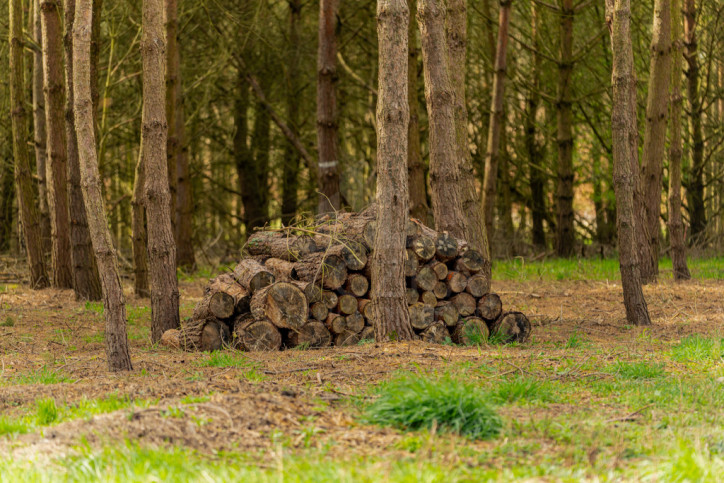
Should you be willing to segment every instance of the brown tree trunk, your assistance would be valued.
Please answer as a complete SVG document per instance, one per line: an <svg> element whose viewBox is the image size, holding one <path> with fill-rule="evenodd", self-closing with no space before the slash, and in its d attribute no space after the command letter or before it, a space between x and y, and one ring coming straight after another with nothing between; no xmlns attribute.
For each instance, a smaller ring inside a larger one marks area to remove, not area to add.
<svg viewBox="0 0 724 483"><path fill-rule="evenodd" d="M437 231L446 231L455 236L464 239L489 260L489 252L482 214L482 208L475 189L474 176L468 153L461 157L456 127L455 106L456 93L453 89L449 72L444 25L444 12L438 0L419 0L417 17L421 32L423 60L425 77L425 88L430 130L430 180L434 215ZM486 264L486 276L490 280L490 265Z"/></svg>
<svg viewBox="0 0 724 483"><path fill-rule="evenodd" d="M639 267L639 255L637 251L636 232L639 223L635 202L635 193L638 183L638 134L636 112L636 83L630 25L630 0L607 0L608 16L611 22L611 29L613 60L612 73L613 99L612 124L612 137L614 172L614 186L617 202L617 224L619 240L619 258L627 320L634 325L651 325L646 302L643 295Z"/></svg>
<svg viewBox="0 0 724 483"><path fill-rule="evenodd" d="M408 130L408 146L407 161L410 215L424 223L429 224L430 212L427 199L427 185L421 147L419 119L418 85L419 69L417 41L416 0L409 0L410 15L408 33L408 100L410 115Z"/></svg>
<svg viewBox="0 0 724 483"><path fill-rule="evenodd" d="M93 247L95 251L102 285L104 309L106 349L109 371L133 370L129 354L126 327L125 301L121 282L118 271L115 251L105 217L105 209L101 189L101 182L98 166L92 108L90 63L91 65L91 36L93 11L92 0L77 0L73 42L74 111L77 131L82 183L85 205Z"/></svg>
<svg viewBox="0 0 724 483"><path fill-rule="evenodd" d="M687 189L688 193L691 231L690 240L696 243L698 236L706 229L706 222L704 196L704 145L702 129L702 104L699 95L699 82L698 47L696 33L696 22L697 12L694 0L684 0L684 44L685 50L684 57L687 62L686 76L688 83L687 87L690 110L690 117L692 136L692 159Z"/></svg>
<svg viewBox="0 0 724 483"><path fill-rule="evenodd" d="M28 145L29 136L28 132L24 78L23 27L22 0L11 0L9 6L10 73L10 93L15 181L17 188L20 221L23 229L23 236L27 252L30 275L30 286L34 289L41 289L50 285L43 255L43 240L39 214L36 206Z"/></svg>
<svg viewBox="0 0 724 483"><path fill-rule="evenodd" d="M337 21L338 0L320 0L319 30L318 41L317 113L318 165L319 187L320 193L318 205L318 213L325 213L340 209L341 203L339 181L339 166L337 148L337 131L338 125L336 99L336 84L338 80L336 66L336 56L337 50L335 29Z"/></svg>
<svg viewBox="0 0 724 483"><path fill-rule="evenodd" d="M375 337L376 341L397 340L415 339L407 309L404 270L406 243L405 229L408 217L407 159L409 112L407 64L408 60L408 32L409 12L406 0L378 0L377 7L379 55L379 65L377 117L378 130L377 143L377 231L374 246L372 262L371 298L375 313Z"/></svg>
<svg viewBox="0 0 724 483"><path fill-rule="evenodd" d="M686 248L681 209L681 164L682 152L681 117L683 98L681 91L681 74L683 70L681 0L671 0L671 32L673 47L673 61L671 87L671 116L669 146L668 224L674 280L687 280L691 278L686 259Z"/></svg>
<svg viewBox="0 0 724 483"><path fill-rule="evenodd" d="M36 168L36 172L38 179L39 214L41 223L43 249L49 250L51 245L51 228L48 207L47 180L47 169L46 165L47 159L46 142L47 136L45 122L45 104L43 88L42 26L39 0L33 0L33 16L32 20L33 32L33 39L37 44L39 48L33 51L32 101L33 105L33 120Z"/></svg>
<svg viewBox="0 0 724 483"><path fill-rule="evenodd" d="M573 202L574 194L573 143L573 120L571 92L572 84L573 58L573 29L574 13L573 0L561 0L560 8L559 55L558 71L557 116L558 173L558 183L556 197L557 202L556 207L557 214L556 251L559 256L568 257L573 255L575 240Z"/></svg>
<svg viewBox="0 0 724 483"><path fill-rule="evenodd" d="M43 38L44 89L46 110L47 144L48 163L46 167L48 186L48 200L51 224L53 285L60 288L72 288L73 284L68 197L68 174L66 141L64 121L65 89L63 78L63 49L60 4L58 0L41 0L40 4Z"/></svg>
<svg viewBox="0 0 724 483"><path fill-rule="evenodd" d="M80 300L101 300L102 296L101 283L93 251L83 198L77 140L73 107L73 40L72 33L75 15L75 0L65 0L64 8L65 20L64 48L65 58L65 78L67 89L67 96L65 114L65 126L67 145L68 177L71 253L73 268L73 285L76 298Z"/></svg>
<svg viewBox="0 0 724 483"><path fill-rule="evenodd" d="M533 50L529 80L530 86L528 90L527 98L525 124L525 139L529 160L529 164L531 199L532 229L532 242L539 249L546 249L546 241L543 223L546 214L545 197L545 170L543 164L544 160L542 150L536 139L536 125L537 113L540 100L539 87L540 83L539 78L541 67L539 32L539 19L538 6L534 1L531 5L531 33Z"/></svg>
<svg viewBox="0 0 724 483"><path fill-rule="evenodd" d="M504 105L504 96L506 76L506 59L508 39L508 29L512 0L500 0L498 35L495 62L495 72L493 82L493 90L491 102L491 115L488 133L485 160L485 170L482 200L486 230L489 240L493 240L494 232L494 213L498 172L499 153L501 132L503 127Z"/></svg>
<svg viewBox="0 0 724 483"><path fill-rule="evenodd" d="M164 7L163 0L143 0L143 34L141 42L143 69L143 97L141 161L145 170L144 188L148 235L148 249L152 315L151 340L157 342L166 330L179 328L179 296L176 272L176 250L171 222L166 150L167 146L167 126L165 112L165 54Z"/></svg>
<svg viewBox="0 0 724 483"><path fill-rule="evenodd" d="M287 99L286 109L288 122L295 136L299 136L298 128L299 122L299 97L302 93L300 65L301 51L300 31L302 0L288 0L289 10L289 50L287 82ZM287 143L285 149L285 153L282 178L282 223L287 225L293 220L297 213L297 193L299 185L300 163L300 154L291 144Z"/></svg>
<svg viewBox="0 0 724 483"><path fill-rule="evenodd" d="M135 170L133 195L131 203L132 207L132 242L134 266L134 293L139 297L150 297L148 279L147 239L146 224L146 218L144 190L145 180L145 170L142 156L139 154Z"/></svg>
<svg viewBox="0 0 724 483"><path fill-rule="evenodd" d="M12 160L12 146L4 145L0 154L0 252L9 251L13 241L13 228L15 225L15 202L16 196L13 171L14 171L14 164Z"/></svg>

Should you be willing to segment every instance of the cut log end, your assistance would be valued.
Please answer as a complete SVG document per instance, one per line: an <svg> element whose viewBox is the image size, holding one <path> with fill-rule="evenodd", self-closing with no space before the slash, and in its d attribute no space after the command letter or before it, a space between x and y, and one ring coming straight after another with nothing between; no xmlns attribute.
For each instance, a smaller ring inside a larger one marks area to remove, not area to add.
<svg viewBox="0 0 724 483"><path fill-rule="evenodd" d="M476 302L474 298L470 294L466 293L460 293L451 298L452 303L454 304L458 311L461 316L466 317L474 314L476 309Z"/></svg>
<svg viewBox="0 0 724 483"><path fill-rule="evenodd" d="M478 316L491 323L499 318L502 312L502 302L499 296L494 293L487 293L478 302L477 310Z"/></svg>
<svg viewBox="0 0 724 483"><path fill-rule="evenodd" d="M422 340L426 342L431 343L442 344L450 340L450 334L446 326L443 322L438 321L432 324L420 334Z"/></svg>
<svg viewBox="0 0 724 483"><path fill-rule="evenodd" d="M279 350L281 346L282 338L281 334L275 325L268 321L264 320L249 320L248 323L235 327L235 344L238 349L251 352L256 351L272 351Z"/></svg>
<svg viewBox="0 0 724 483"><path fill-rule="evenodd" d="M531 330L531 325L529 320L522 312L507 312L498 319L493 326L492 334L497 339L504 343L518 342L523 343L527 341L530 336Z"/></svg>
<svg viewBox="0 0 724 483"><path fill-rule="evenodd" d="M410 322L413 328L419 330L423 330L429 327L434 321L434 307L421 303L417 303L410 306L408 309L410 317Z"/></svg>
<svg viewBox="0 0 724 483"><path fill-rule="evenodd" d="M328 346L331 342L332 336L330 332L322 322L311 321L296 331L290 331L289 340L290 347L313 347L315 348Z"/></svg>
<svg viewBox="0 0 724 483"><path fill-rule="evenodd" d="M278 282L254 293L250 305L251 312L256 319L267 319L277 327L297 330L307 322L309 308L303 292L296 286L287 282Z"/></svg>
<svg viewBox="0 0 724 483"><path fill-rule="evenodd" d="M475 345L481 345L487 342L489 334L489 330L485 321L479 318L473 317L464 320L462 323L458 324L453 332L453 341L459 344L468 346Z"/></svg>

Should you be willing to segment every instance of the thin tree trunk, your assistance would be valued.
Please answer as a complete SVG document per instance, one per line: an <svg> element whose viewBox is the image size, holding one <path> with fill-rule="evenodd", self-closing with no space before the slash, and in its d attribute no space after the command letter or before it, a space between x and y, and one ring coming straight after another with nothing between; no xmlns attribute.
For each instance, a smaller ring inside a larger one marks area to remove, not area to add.
<svg viewBox="0 0 724 483"><path fill-rule="evenodd" d="M171 222L175 234L175 212L177 193L177 164L181 141L178 136L177 115L176 111L180 100L180 55L177 41L178 31L178 0L165 0L166 20L165 24L166 38L166 73L165 81L166 85L165 110L168 128L167 145L167 165L169 192L170 192Z"/></svg>
<svg viewBox="0 0 724 483"><path fill-rule="evenodd" d="M60 5L58 0L41 0L40 4L42 25L43 41L44 87L46 114L48 164L46 168L48 185L48 200L51 224L53 285L60 288L72 288L73 284L68 197L68 174L66 141L64 121L65 89L63 78L63 50Z"/></svg>
<svg viewBox="0 0 724 483"><path fill-rule="evenodd" d="M686 259L686 248L681 209L681 163L682 155L681 114L683 106L683 97L681 93L681 78L683 69L681 0L671 0L671 35L673 47L673 60L670 101L671 105L671 115L669 147L668 225L674 280L687 280L691 278Z"/></svg>
<svg viewBox="0 0 724 483"><path fill-rule="evenodd" d="M165 58L164 0L143 0L143 33L141 43L143 70L142 157L145 174L144 190L147 219L149 267L152 311L151 338L153 342L159 341L164 331L179 327L179 296L176 272L176 250L170 213L171 209L167 165L167 127L165 111Z"/></svg>
<svg viewBox="0 0 724 483"><path fill-rule="evenodd" d="M17 188L20 219L23 230L23 236L27 252L30 272L30 286L34 289L41 289L49 286L49 280L43 256L42 239L42 233L39 214L37 210L29 157L28 144L29 137L27 121L24 74L23 31L23 13L21 0L11 0L9 7L10 72L10 94L15 180Z"/></svg>
<svg viewBox="0 0 724 483"><path fill-rule="evenodd" d="M419 69L417 41L416 0L409 0L409 7L410 12L408 34L408 100L410 115L408 130L408 141L407 162L410 215L428 225L430 214L427 198L427 187L424 164L421 149L419 118L418 85Z"/></svg>
<svg viewBox="0 0 724 483"><path fill-rule="evenodd" d="M541 148L536 141L536 120L540 97L539 91L541 66L539 31L539 17L538 6L534 1L531 5L531 21L532 53L531 70L529 79L530 85L527 96L525 124L525 139L529 160L531 200L532 230L532 242L539 249L545 249L546 243L543 221L545 217L545 173Z"/></svg>
<svg viewBox="0 0 724 483"><path fill-rule="evenodd" d="M339 169L337 140L338 118L337 120L336 89L337 78L336 55L337 51L335 30L337 16L338 0L320 0L319 31L318 42L317 113L318 160L319 184L320 193L318 205L318 213L325 213L339 209L341 205L341 199L339 183Z"/></svg>
<svg viewBox="0 0 724 483"><path fill-rule="evenodd" d="M608 17L611 22L611 28L613 60L612 75L613 97L612 124L612 137L614 172L614 186L617 202L617 224L619 240L619 259L627 321L634 325L651 325L646 302L643 295L637 250L636 233L638 222L635 201L635 193L638 183L638 134L636 112L636 83L630 27L630 0L607 0Z"/></svg>
<svg viewBox="0 0 724 483"><path fill-rule="evenodd" d="M33 122L36 165L36 172L38 179L39 214L41 219L42 241L44 249L49 250L51 245L51 228L48 207L47 180L47 170L46 166L47 156L46 148L45 103L43 87L42 27L39 0L33 0L33 16L32 20L33 30L33 39L37 44L39 49L33 51L33 71L32 82Z"/></svg>
<svg viewBox="0 0 724 483"><path fill-rule="evenodd" d="M653 32L646 115L646 124L642 156L641 169L642 197L645 216L644 222L649 239L649 252L641 254L641 276L644 283L654 281L658 274L659 238L660 231L661 199L663 167L663 159L665 155L666 130L668 106L668 98L671 64L671 30L670 7L668 0L656 0L654 4Z"/></svg>
<svg viewBox="0 0 724 483"><path fill-rule="evenodd" d="M145 172L142 155L139 154L135 170L133 195L131 203L132 207L132 244L134 264L134 292L137 297L150 297L148 277L147 236L144 188L145 182Z"/></svg>
<svg viewBox="0 0 724 483"><path fill-rule="evenodd" d="M15 208L14 210L15 195L14 174L13 176L14 166L12 159L12 154L9 149L11 147L4 145L0 154L0 253L10 249L13 232Z"/></svg>
<svg viewBox="0 0 724 483"><path fill-rule="evenodd" d="M506 71L506 59L508 39L508 29L512 0L500 0L498 33L493 84L493 90L490 109L491 115L488 133L485 161L485 169L482 201L487 235L492 242L494 235L494 213L498 172L500 140L503 124Z"/></svg>
<svg viewBox="0 0 724 483"><path fill-rule="evenodd" d="M575 242L573 201L574 195L573 144L573 119L571 94L573 63L573 29L574 15L573 0L561 0L560 11L558 82L558 90L556 103L557 109L558 182L556 197L557 224L556 241L556 253L563 258L573 255Z"/></svg>
<svg viewBox="0 0 724 483"><path fill-rule="evenodd" d="M101 283L94 256L82 193L80 168L73 105L73 41L72 32L75 15L75 0L65 0L64 10L65 18L64 50L65 56L65 78L67 89L67 95L65 115L65 125L67 145L69 207L70 223L71 255L73 267L73 285L76 298L80 300L101 300L102 296Z"/></svg>
<svg viewBox="0 0 724 483"><path fill-rule="evenodd" d="M253 175L249 183L245 183L245 188L242 192L245 200L245 217L247 224L247 233L253 232L255 228L263 226L269 221L269 185L270 139L270 117L266 108L261 102L257 102L253 130L251 138L251 145L253 164L250 169Z"/></svg>
<svg viewBox="0 0 724 483"><path fill-rule="evenodd" d="M466 149L465 156L460 157L455 115L455 103L456 95L450 80L444 26L444 12L438 0L419 0L417 17L421 32L426 101L428 108L430 135L430 180L435 223L438 231L447 231L452 235L466 240L472 248L478 250L489 261L489 252L482 214L482 208L475 189L473 169ZM488 283L490 282L490 264L486 263L483 273Z"/></svg>
<svg viewBox="0 0 724 483"><path fill-rule="evenodd" d="M696 243L698 236L706 229L706 222L704 196L704 145L702 129L702 107L699 95L699 67L697 58L698 48L696 33L696 22L697 12L694 0L684 0L684 44L685 50L684 57L687 62L686 76L688 81L687 91L690 108L690 118L692 134L692 160L687 190L689 198L689 205L691 232L690 240Z"/></svg>
<svg viewBox="0 0 724 483"><path fill-rule="evenodd" d="M302 0L288 0L289 10L289 52L286 108L288 122L295 136L299 135L298 129L299 123L299 97L302 93L300 65L301 52L300 29L302 4ZM297 213L297 194L299 186L300 164L300 154L288 142L285 146L285 152L282 179L282 223L288 225L295 217Z"/></svg>
<svg viewBox="0 0 724 483"><path fill-rule="evenodd" d="M408 32L409 12L405 0L378 0L377 6L379 57L379 70L377 116L378 133L377 140L377 228L372 263L371 297L374 309L375 340L379 341L394 340L410 340L415 338L410 322L406 299L404 264L406 242L405 227L408 219L407 164L407 141L409 119L407 62L408 58Z"/></svg>
<svg viewBox="0 0 724 483"><path fill-rule="evenodd" d="M91 93L93 122L96 140L99 140L99 125L98 121L99 105L99 65L101 41L100 30L101 19L103 0L93 0L92 5L93 13L91 32L91 45L90 49L91 57L90 73L91 79Z"/></svg>
<svg viewBox="0 0 724 483"><path fill-rule="evenodd" d="M83 193L92 241L101 278L104 308L106 349L109 371L132 370L126 330L125 300L117 266L116 255L106 221L97 156L91 90L91 36L93 11L92 0L77 0L76 8L73 45L74 109L76 121Z"/></svg>

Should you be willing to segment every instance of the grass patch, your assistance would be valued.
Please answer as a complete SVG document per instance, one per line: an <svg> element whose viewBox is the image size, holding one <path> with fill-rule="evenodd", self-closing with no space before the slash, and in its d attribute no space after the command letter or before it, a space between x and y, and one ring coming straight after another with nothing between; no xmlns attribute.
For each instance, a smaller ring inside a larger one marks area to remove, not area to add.
<svg viewBox="0 0 724 483"><path fill-rule="evenodd" d="M43 426L51 424L57 420L59 415L59 411L54 399L51 398L36 400L36 420L38 425Z"/></svg>
<svg viewBox="0 0 724 483"><path fill-rule="evenodd" d="M14 320L11 316L7 316L4 321L0 322L0 327L12 327L15 325L15 321Z"/></svg>
<svg viewBox="0 0 724 483"><path fill-rule="evenodd" d="M4 385L21 385L40 384L45 385L69 382L73 382L74 381L60 372L52 370L46 366L44 366L39 369L24 373L18 374L8 380Z"/></svg>
<svg viewBox="0 0 724 483"><path fill-rule="evenodd" d="M238 352L228 352L214 351L205 359L197 361L196 365L200 367L209 367L226 368L233 367L237 368L248 367L252 364L244 355Z"/></svg>
<svg viewBox="0 0 724 483"><path fill-rule="evenodd" d="M608 367L608 371L617 375L619 378L632 380L651 379L659 378L665 376L666 374L663 363L656 364L652 364L645 362L635 362L631 363L623 362L618 362Z"/></svg>
<svg viewBox="0 0 724 483"><path fill-rule="evenodd" d="M6 435L19 434L23 434L28 432L28 425L21 420L12 419L6 416L0 416L0 436Z"/></svg>
<svg viewBox="0 0 724 483"><path fill-rule="evenodd" d="M509 403L521 401L530 402L536 401L543 402L548 402L554 400L554 390L549 382L530 377L519 376L514 378L502 381L491 391L491 397L498 402L503 403Z"/></svg>
<svg viewBox="0 0 724 483"><path fill-rule="evenodd" d="M680 343L676 345L672 348L672 358L678 361L719 361L724 355L723 339L706 338L696 334L682 339Z"/></svg>
<svg viewBox="0 0 724 483"><path fill-rule="evenodd" d="M434 429L440 432L458 434L473 439L486 439L498 436L503 423L488 401L488 397L476 386L449 376L434 378L428 376L404 375L381 385L377 390L378 399L365 409L364 420L369 423L394 427L404 430Z"/></svg>

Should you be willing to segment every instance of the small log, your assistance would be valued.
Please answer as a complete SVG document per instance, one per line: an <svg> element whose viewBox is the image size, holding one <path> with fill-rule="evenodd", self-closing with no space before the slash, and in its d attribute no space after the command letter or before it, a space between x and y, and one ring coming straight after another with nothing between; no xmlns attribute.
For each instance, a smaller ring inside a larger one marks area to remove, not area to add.
<svg viewBox="0 0 724 483"><path fill-rule="evenodd" d="M347 269L357 271L362 270L367 265L368 261L367 249L365 245L359 242L352 240L345 240L340 244L329 248L326 252L329 255L334 255L340 257L344 262Z"/></svg>
<svg viewBox="0 0 724 483"><path fill-rule="evenodd" d="M495 338L499 339L501 342L506 343L516 342L523 343L527 341L531 332L531 324L528 318L522 312L507 312L500 317L494 324L491 332Z"/></svg>
<svg viewBox="0 0 724 483"><path fill-rule="evenodd" d="M193 317L197 319L206 319L210 317L214 317L220 319L226 319L231 317L236 313L248 312L249 308L250 296L248 291L238 283L229 274L223 274L211 280L210 284L206 289L203 297L194 310Z"/></svg>
<svg viewBox="0 0 724 483"><path fill-rule="evenodd" d="M262 256L290 261L295 261L305 256L318 250L317 246L312 237L308 236L287 236L287 234L282 232L267 232L263 231L253 234L249 239L245 248L248 253L255 256Z"/></svg>
<svg viewBox="0 0 724 483"><path fill-rule="evenodd" d="M480 345L486 343L488 339L489 331L487 324L481 319L472 316L456 326L452 334L452 339L455 343L468 346L473 345Z"/></svg>
<svg viewBox="0 0 724 483"><path fill-rule="evenodd" d="M480 271L484 268L486 262L480 252L474 249L468 248L460 254L460 256L456 259L455 266L457 271L472 273L476 273Z"/></svg>
<svg viewBox="0 0 724 483"><path fill-rule="evenodd" d="M446 280L446 284L452 293L459 293L464 291L467 285L468 280L466 276L459 272L452 271L448 273Z"/></svg>
<svg viewBox="0 0 724 483"><path fill-rule="evenodd" d="M451 300L457 309L460 315L464 317L470 316L475 313L476 307L476 302L474 298L469 294L464 292L456 295L451 298Z"/></svg>
<svg viewBox="0 0 724 483"><path fill-rule="evenodd" d="M324 322L328 315L329 311L325 304L321 302L316 302L310 306L310 314L313 319Z"/></svg>
<svg viewBox="0 0 724 483"><path fill-rule="evenodd" d="M161 345L168 347L172 349L181 349L181 334L180 330L176 329L169 329L163 333L160 342Z"/></svg>
<svg viewBox="0 0 724 483"><path fill-rule="evenodd" d="M422 303L429 306L434 307L437 305L438 300L435 294L431 291L427 291L423 292L420 298Z"/></svg>
<svg viewBox="0 0 724 483"><path fill-rule="evenodd" d="M369 287L369 280L364 276L360 274L356 273L348 274L347 280L344 287L346 291L352 294L357 297L362 297L366 295L368 291Z"/></svg>
<svg viewBox="0 0 724 483"><path fill-rule="evenodd" d="M350 331L346 330L339 334L335 338L335 345L340 347L345 346L350 346L357 345L360 340L360 334Z"/></svg>
<svg viewBox="0 0 724 483"><path fill-rule="evenodd" d="M322 295L323 291L319 286L311 282L297 281L292 281L291 283L299 288L304 294L306 298L308 303L311 304L322 301Z"/></svg>
<svg viewBox="0 0 724 483"><path fill-rule="evenodd" d="M475 274L468 278L467 285L465 289L467 292L476 298L482 297L487 291L489 283L486 280L485 276L481 274Z"/></svg>
<svg viewBox="0 0 724 483"><path fill-rule="evenodd" d="M459 313L457 309L453 303L448 301L438 303L435 309L435 320L443 322L447 327L453 327L457 325L459 320Z"/></svg>
<svg viewBox="0 0 724 483"><path fill-rule="evenodd" d="M446 264L436 260L432 260L428 265L433 271L436 275L438 280L446 280L447 276L448 276L449 270Z"/></svg>
<svg viewBox="0 0 724 483"><path fill-rule="evenodd" d="M345 315L349 315L354 313L358 311L358 303L357 299L352 295L346 294L338 297L338 303L337 305L339 313Z"/></svg>
<svg viewBox="0 0 724 483"><path fill-rule="evenodd" d="M434 307L421 303L417 303L408 307L410 317L410 321L413 328L419 330L423 330L429 327L434 321Z"/></svg>
<svg viewBox="0 0 724 483"><path fill-rule="evenodd" d="M294 263L282 259L274 258L270 258L265 261L264 266L275 276L275 280L282 281L291 281L297 279Z"/></svg>
<svg viewBox="0 0 724 483"><path fill-rule="evenodd" d="M477 306L477 315L488 322L492 322L498 319L502 312L502 302L499 296L494 293L489 293L481 297Z"/></svg>
<svg viewBox="0 0 724 483"><path fill-rule="evenodd" d="M441 300L448 298L450 291L447 284L442 281L438 281L433 289L433 292L438 299Z"/></svg>
<svg viewBox="0 0 724 483"><path fill-rule="evenodd" d="M299 280L318 283L325 288L331 290L339 289L344 283L347 277L347 270L346 265L343 259L336 255L328 255L324 253L314 253L303 258L295 263L295 271L296 275Z"/></svg>
<svg viewBox="0 0 724 483"><path fill-rule="evenodd" d="M425 235L419 236L413 239L409 246L420 260L424 261L428 261L434 257L435 253L435 240Z"/></svg>
<svg viewBox="0 0 724 483"><path fill-rule="evenodd" d="M426 266L421 266L417 274L414 278L414 284L419 290L426 291L432 291L434 288L438 280L436 275L430 267Z"/></svg>
<svg viewBox="0 0 724 483"><path fill-rule="evenodd" d="M374 325L374 322L376 317L374 307L374 303L370 301L364 304L360 304L360 311L370 325Z"/></svg>
<svg viewBox="0 0 724 483"><path fill-rule="evenodd" d="M229 342L230 338L230 333L227 325L221 321L212 319L207 321L203 329L201 340L201 347L203 351L213 351L220 350L225 343Z"/></svg>
<svg viewBox="0 0 724 483"><path fill-rule="evenodd" d="M248 351L272 351L279 350L282 342L282 336L276 326L267 320L258 320L249 314L245 314L236 320L234 332L234 344L237 349Z"/></svg>
<svg viewBox="0 0 724 483"><path fill-rule="evenodd" d="M450 334L447 328L443 322L437 321L432 324L420 334L421 338L424 342L442 344L448 339L450 339Z"/></svg>
<svg viewBox="0 0 724 483"><path fill-rule="evenodd" d="M325 322L325 325L329 331L335 334L339 334L346 330L346 322L345 317L335 313L329 313L327 318Z"/></svg>
<svg viewBox="0 0 724 483"><path fill-rule="evenodd" d="M219 350L228 338L228 328L226 324L213 318L200 319L196 318L192 318L183 322L181 326L179 335L180 345L184 350L191 351L195 350L206 351L210 351Z"/></svg>
<svg viewBox="0 0 724 483"><path fill-rule="evenodd" d="M322 322L315 321L311 321L296 331L290 331L288 340L290 347L297 347L302 346L319 348L330 345L332 339L332 335Z"/></svg>
<svg viewBox="0 0 724 483"><path fill-rule="evenodd" d="M413 277L417 273L419 266L419 262L416 254L411 250L407 248L404 264L404 275L407 277Z"/></svg>
<svg viewBox="0 0 724 483"><path fill-rule="evenodd" d="M338 297L336 293L331 291L326 291L326 290L322 292L322 298L321 300L329 310L333 309L337 306L338 302Z"/></svg>
<svg viewBox="0 0 724 483"><path fill-rule="evenodd" d="M407 287L406 292L406 300L408 305L411 305L418 302L420 298L419 292L414 288Z"/></svg>
<svg viewBox="0 0 724 483"><path fill-rule="evenodd" d="M355 313L345 316L346 329L352 332L360 333L364 329L365 325L365 320L362 314L356 311Z"/></svg>
<svg viewBox="0 0 724 483"><path fill-rule="evenodd" d="M365 224L363 232L363 239L367 246L371 249L374 247L376 236L376 220L371 220Z"/></svg>
<svg viewBox="0 0 724 483"><path fill-rule="evenodd" d="M412 219L408 219L406 223L406 236L407 240L412 240L421 234L421 230L418 224L413 221Z"/></svg>
<svg viewBox="0 0 724 483"><path fill-rule="evenodd" d="M458 254L459 248L457 239L448 233L446 231L438 234L435 244L436 256L438 260L447 262L455 258Z"/></svg>
<svg viewBox="0 0 724 483"><path fill-rule="evenodd" d="M256 292L252 297L250 307L252 315L257 319L266 319L273 323L276 327L297 330L306 323L309 311L308 303L302 291L296 286L287 282L277 282Z"/></svg>
<svg viewBox="0 0 724 483"><path fill-rule="evenodd" d="M365 326L361 333L359 334L360 340L369 340L374 341L375 339L374 328L371 326Z"/></svg>
<svg viewBox="0 0 724 483"><path fill-rule="evenodd" d="M274 283L275 279L274 275L258 262L249 258L245 258L235 268L233 274L233 278L246 289L253 294L255 292Z"/></svg>

